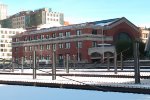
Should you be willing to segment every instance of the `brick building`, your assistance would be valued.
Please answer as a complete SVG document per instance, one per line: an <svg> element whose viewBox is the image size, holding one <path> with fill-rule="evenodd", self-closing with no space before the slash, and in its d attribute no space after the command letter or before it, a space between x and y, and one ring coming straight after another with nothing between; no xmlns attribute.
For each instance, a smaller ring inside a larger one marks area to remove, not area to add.
<svg viewBox="0 0 150 100"><path fill-rule="evenodd" d="M75 59L79 61L80 62L92 62L96 61L101 60L102 56L100 47L97 47L98 44L110 44L114 45L115 42L119 40L127 40L132 42L135 38L139 38L140 32L138 28L124 17L120 18L118 18L99 21L76 24L67 26L55 27L46 28L38 30L36 29L29 30L21 34L15 35L13 38L13 45L12 43L13 49L13 53L12 55L15 60L20 60L21 57L24 57L26 62L33 58L33 51L36 50L37 52L37 56L40 60L41 61L45 60L46 61L51 61L52 59L52 53L55 49L56 53L56 57L58 62L62 62L65 58L67 54L69 55L69 59L71 60ZM104 56L105 58L105 53L108 52L112 53L115 51L107 50L104 46L103 50Z"/></svg>

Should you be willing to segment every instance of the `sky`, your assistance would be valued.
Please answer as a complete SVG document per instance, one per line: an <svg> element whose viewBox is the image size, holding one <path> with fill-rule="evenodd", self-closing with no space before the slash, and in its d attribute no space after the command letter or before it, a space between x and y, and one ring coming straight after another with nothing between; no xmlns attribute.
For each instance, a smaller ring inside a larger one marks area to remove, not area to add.
<svg viewBox="0 0 150 100"><path fill-rule="evenodd" d="M0 0L1 3L8 5L8 15L11 15L23 10L33 10L46 7L52 9L52 11L56 12L60 12L64 13L64 17L65 21L69 21L72 24L86 22L101 20L116 18L125 17L130 21L137 26L148 27L150 27L150 0Z"/></svg>

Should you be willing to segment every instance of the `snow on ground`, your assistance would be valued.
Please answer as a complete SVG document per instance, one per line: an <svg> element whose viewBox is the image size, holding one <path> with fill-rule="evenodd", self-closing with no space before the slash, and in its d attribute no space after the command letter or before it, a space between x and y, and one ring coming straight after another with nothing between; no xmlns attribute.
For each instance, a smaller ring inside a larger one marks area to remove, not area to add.
<svg viewBox="0 0 150 100"><path fill-rule="evenodd" d="M86 85L84 84L93 85L110 86L128 87L137 88L135 87L142 88L149 88L150 90L150 79L141 79L141 84L134 84L134 78L121 78L103 77L88 77L72 76L58 76L57 75L56 80L52 80L52 76L37 76L36 80L35 78L34 80L32 75L16 75L0 74L0 80L11 81L16 81L33 82L48 83L52 83L69 84L73 84ZM114 72L109 72L111 71L105 72L108 70L92 69L77 69L75 70L71 69L69 73L72 74L83 74L100 75L116 75ZM0 73L6 72L9 73L22 73L21 70L17 69L16 68L14 72L9 72L8 68L7 70L3 71L4 70L0 70ZM130 72L124 71L126 72L118 72L117 75L130 75L134 75L134 72ZM41 71L37 70L37 73L51 73L51 69L39 69L43 71ZM57 69L57 74L66 74L66 71L63 69ZM25 73L32 73L33 70L31 69L26 69L22 72ZM150 76L150 72L141 72L141 76L142 75Z"/></svg>

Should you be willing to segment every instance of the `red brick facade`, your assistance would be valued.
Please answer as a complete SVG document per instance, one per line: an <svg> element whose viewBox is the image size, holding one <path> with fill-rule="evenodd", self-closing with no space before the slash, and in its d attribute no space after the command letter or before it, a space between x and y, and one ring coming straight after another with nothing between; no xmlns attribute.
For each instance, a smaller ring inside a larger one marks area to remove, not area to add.
<svg viewBox="0 0 150 100"><path fill-rule="evenodd" d="M58 27L59 28L53 28L37 30L26 31L26 32L19 35L14 36L13 39L13 46L12 53L14 60L18 60L22 57L23 57L27 60L32 59L33 51L36 50L37 52L37 56L41 59L53 60L52 59L52 53L54 49L53 49L55 44L56 46L56 57L58 61L62 59L67 55L65 54L69 54L70 60L73 60L74 58L81 61L82 62L91 62L90 55L88 55L88 49L91 48L97 45L93 45L94 43L98 44L102 43L102 35L106 36L106 40L104 37L104 42L113 44L115 42L115 38L119 33L124 32L128 34L131 38L132 39L138 38L140 33L139 34L138 28L126 19L125 18L121 18L116 20L110 24L102 26L94 24L88 23L74 25ZM77 48L78 41L80 43L81 47L82 48ZM80 31L82 33L77 33ZM65 33L68 32L70 33Z"/></svg>

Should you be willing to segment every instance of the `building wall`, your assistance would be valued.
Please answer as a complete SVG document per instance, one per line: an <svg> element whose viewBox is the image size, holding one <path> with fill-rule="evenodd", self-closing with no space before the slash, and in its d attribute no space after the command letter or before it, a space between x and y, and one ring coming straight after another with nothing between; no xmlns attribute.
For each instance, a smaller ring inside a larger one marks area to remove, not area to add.
<svg viewBox="0 0 150 100"><path fill-rule="evenodd" d="M7 17L7 5L3 4L0 4L0 20L6 19Z"/></svg>
<svg viewBox="0 0 150 100"><path fill-rule="evenodd" d="M119 33L126 33L130 36L132 40L136 38L139 38L140 36L140 31L138 32L126 23L124 22L122 23L121 23L109 30L108 29L106 33L109 37L109 35L113 36L114 41L115 43L116 37Z"/></svg>
<svg viewBox="0 0 150 100"><path fill-rule="evenodd" d="M150 31L150 30L149 30L145 28L140 27L142 28L140 28L141 32L141 38L144 44L145 43L146 43L148 39Z"/></svg>
<svg viewBox="0 0 150 100"><path fill-rule="evenodd" d="M10 60L12 57L12 36L14 36L16 34L23 32L23 30L12 29L0 28L0 57L1 59L5 59Z"/></svg>
<svg viewBox="0 0 150 100"><path fill-rule="evenodd" d="M139 30L133 25L131 24L130 26L130 22L126 23L127 22L120 22L120 24L116 24L115 26L111 25L102 27L100 26L92 25L87 23L83 24L79 24L67 26L63 26L56 28L42 29L40 30L28 31L23 34L22 34L19 36L14 36L13 39L13 55L14 59L21 59L19 58L24 57L28 60L32 55L33 57L33 51L36 50L37 51L37 55L40 60L45 59L52 60L52 53L54 49L54 45L56 45L56 57L59 62L59 58L64 59L68 53L70 57L70 60L73 60L74 55L75 57L75 59L81 62L91 62L90 55L88 55L88 49L94 47L98 44L107 43L113 44L116 40L115 39L116 35L121 32L124 32L129 34L133 40L139 36ZM81 48L79 48L77 47L78 43L80 43L82 44ZM66 32L70 32L70 36L66 36ZM46 49L47 47L45 46L50 45L50 49ZM62 46L64 47L60 48L60 44L64 45ZM16 51L17 47L20 51L18 52ZM67 45L71 46L68 48L65 46ZM15 41L19 39L22 41ZM37 46L36 49L35 48L35 46ZM39 48L43 48L42 50ZM112 36L113 38L113 39L111 38ZM103 40L102 38L103 36ZM95 42L95 46L94 44Z"/></svg>

